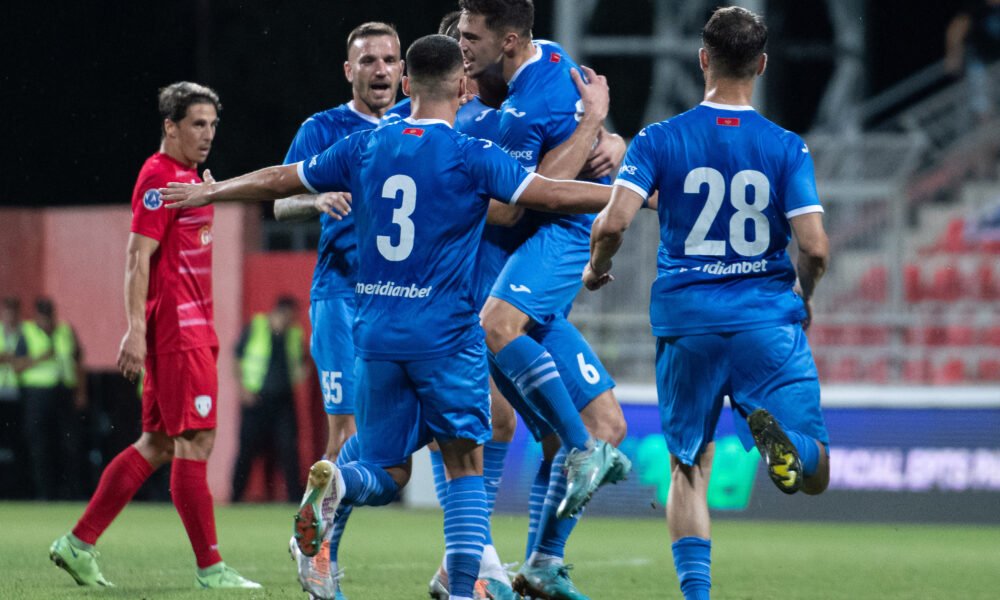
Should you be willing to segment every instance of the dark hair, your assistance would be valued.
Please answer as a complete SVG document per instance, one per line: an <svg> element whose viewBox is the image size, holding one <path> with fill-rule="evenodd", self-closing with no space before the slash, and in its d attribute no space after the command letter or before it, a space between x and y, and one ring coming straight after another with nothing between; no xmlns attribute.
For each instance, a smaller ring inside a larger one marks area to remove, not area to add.
<svg viewBox="0 0 1000 600"><path fill-rule="evenodd" d="M418 38L408 49L406 55L406 68L412 84L420 86L422 93L427 93L433 96L438 92L443 93L451 91L439 89L434 85L458 69L463 68L463 59L461 50L457 41L445 35L435 34Z"/></svg>
<svg viewBox="0 0 1000 600"><path fill-rule="evenodd" d="M723 77L746 79L756 75L758 57L764 52L767 41L767 28L760 16L746 9L739 7L726 7L717 9L703 28L702 35L704 47L708 54L713 72Z"/></svg>
<svg viewBox="0 0 1000 600"><path fill-rule="evenodd" d="M297 299L293 296L285 294L278 297L275 305L275 309L280 310L296 311L299 304Z"/></svg>
<svg viewBox="0 0 1000 600"><path fill-rule="evenodd" d="M174 83L162 88L159 92L158 102L159 112L162 119L168 119L176 123L184 119L190 106L194 104L211 104L215 107L217 114L222 112L222 105L216 92L209 87L195 83L183 81Z"/></svg>
<svg viewBox="0 0 1000 600"><path fill-rule="evenodd" d="M486 27L496 33L504 33L511 30L525 37L529 36L533 26L534 14L534 8L532 0L459 0L459 7L462 11L474 15L483 15Z"/></svg>
<svg viewBox="0 0 1000 600"><path fill-rule="evenodd" d="M352 46L357 39L378 36L389 36L398 39L398 34L395 28L392 24L381 22L366 22L354 28L348 35L346 48L348 57Z"/></svg>
<svg viewBox="0 0 1000 600"><path fill-rule="evenodd" d="M44 297L40 297L35 299L35 312L39 315L52 319L54 315L54 306L51 299Z"/></svg>
<svg viewBox="0 0 1000 600"><path fill-rule="evenodd" d="M452 11L447 14L441 19L438 30L438 33L442 35L446 35L455 39L459 39L458 22L461 16L461 11Z"/></svg>
<svg viewBox="0 0 1000 600"><path fill-rule="evenodd" d="M19 314L21 306L20 298L13 296L3 297L2 304L3 308Z"/></svg>

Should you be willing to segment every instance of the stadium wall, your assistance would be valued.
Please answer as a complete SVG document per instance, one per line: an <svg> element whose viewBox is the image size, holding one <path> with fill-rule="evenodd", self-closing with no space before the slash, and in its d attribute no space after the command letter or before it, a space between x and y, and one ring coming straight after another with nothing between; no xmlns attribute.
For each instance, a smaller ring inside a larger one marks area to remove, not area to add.
<svg viewBox="0 0 1000 600"><path fill-rule="evenodd" d="M104 206L89 208L31 209L0 209L0 296L13 295L21 297L24 318L31 318L34 298L40 295L52 296L59 316L75 327L84 351L85 368L94 371L115 370L118 347L125 329L123 279L130 215L129 206ZM217 206L214 230L214 265L213 284L216 327L221 347L219 359L220 384L218 414L220 426L209 468L209 482L214 496L222 501L229 497L231 471L236 452L238 415L236 383L231 375L234 367L232 349L242 325L243 262L245 253L244 228L247 210L240 206Z"/></svg>

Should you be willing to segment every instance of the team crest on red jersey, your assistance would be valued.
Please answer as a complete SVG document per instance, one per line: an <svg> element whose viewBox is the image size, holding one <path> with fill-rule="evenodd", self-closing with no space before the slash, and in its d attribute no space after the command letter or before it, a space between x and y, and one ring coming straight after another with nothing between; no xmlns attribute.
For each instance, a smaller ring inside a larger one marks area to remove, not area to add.
<svg viewBox="0 0 1000 600"><path fill-rule="evenodd" d="M198 238L203 246L208 245L212 242L213 239L211 227L210 225L206 225L199 229Z"/></svg>

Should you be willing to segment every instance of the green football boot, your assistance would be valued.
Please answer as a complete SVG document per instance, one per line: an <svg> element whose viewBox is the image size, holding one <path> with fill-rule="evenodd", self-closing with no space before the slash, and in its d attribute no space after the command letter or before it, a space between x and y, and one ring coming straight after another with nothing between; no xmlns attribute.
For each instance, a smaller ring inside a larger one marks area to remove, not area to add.
<svg viewBox="0 0 1000 600"><path fill-rule="evenodd" d="M557 517L568 518L579 512L589 501L598 488L606 483L614 483L625 478L631 467L630 461L618 450L603 440L596 440L592 446L584 450L574 449L569 452L564 467L567 480L566 493L557 510Z"/></svg>
<svg viewBox="0 0 1000 600"><path fill-rule="evenodd" d="M589 598L577 590L570 578L568 573L573 565L551 565L534 567L524 563L513 581L513 590L526 598L531 598L535 600L589 600Z"/></svg>
<svg viewBox="0 0 1000 600"><path fill-rule="evenodd" d="M112 583L106 580L100 571L96 560L100 554L94 549L84 549L73 544L68 533L54 541L50 547L50 559L55 565L64 570L81 586L94 586L113 587Z"/></svg>
<svg viewBox="0 0 1000 600"><path fill-rule="evenodd" d="M258 589L262 588L261 584L247 579L240 575L236 570L229 567L222 561L205 569L199 569L196 575L196 588L205 589Z"/></svg>
<svg viewBox="0 0 1000 600"><path fill-rule="evenodd" d="M503 581L493 578L488 577L477 581L477 593L479 590L479 583L485 583L483 597L493 600L521 600L521 597L515 593L511 586Z"/></svg>
<svg viewBox="0 0 1000 600"><path fill-rule="evenodd" d="M769 476L778 489L787 494L793 494L800 489L803 481L803 467L797 450L786 435L777 421L769 412L763 409L756 409L746 419L758 450L765 461Z"/></svg>

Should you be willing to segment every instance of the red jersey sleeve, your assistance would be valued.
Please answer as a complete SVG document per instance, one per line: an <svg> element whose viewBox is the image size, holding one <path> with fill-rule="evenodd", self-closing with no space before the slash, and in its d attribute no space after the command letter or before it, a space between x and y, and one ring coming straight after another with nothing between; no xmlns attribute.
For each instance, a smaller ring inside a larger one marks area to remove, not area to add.
<svg viewBox="0 0 1000 600"><path fill-rule="evenodd" d="M170 182L163 172L141 173L132 200L132 216L131 231L156 240L162 242L168 228L175 219L180 211L167 210L158 190Z"/></svg>

